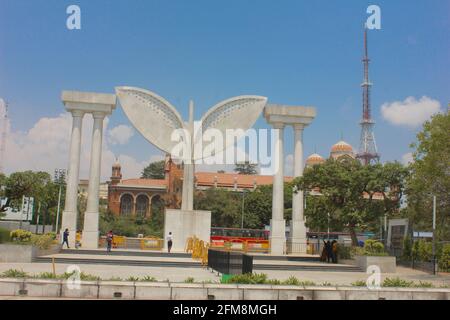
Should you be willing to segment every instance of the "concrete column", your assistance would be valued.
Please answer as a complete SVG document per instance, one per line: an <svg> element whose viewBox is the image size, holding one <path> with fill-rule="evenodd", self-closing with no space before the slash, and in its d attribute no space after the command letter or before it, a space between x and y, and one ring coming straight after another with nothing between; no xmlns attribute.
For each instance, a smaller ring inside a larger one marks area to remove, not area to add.
<svg viewBox="0 0 450 320"><path fill-rule="evenodd" d="M275 123L273 126L275 130L275 146L273 155L275 172L273 182L272 214L270 236L271 254L279 255L283 254L286 241L285 234L284 205L284 123Z"/></svg>
<svg viewBox="0 0 450 320"><path fill-rule="evenodd" d="M303 190L293 194L292 211L292 219L290 225L290 235L291 249L293 253L306 253L306 229L304 219L304 215ZM303 175L303 170L304 166L303 161L303 132L304 126L301 124L293 124L294 132L294 177L299 177Z"/></svg>
<svg viewBox="0 0 450 320"><path fill-rule="evenodd" d="M62 235L66 228L69 230L69 244L71 247L75 247L75 240L77 228L77 209L78 191L79 177L80 155L82 124L84 113L83 111L74 109L71 112L73 120L72 127L68 171L66 191L65 201L65 205L62 217L62 222L60 234L60 238L62 242Z"/></svg>
<svg viewBox="0 0 450 320"><path fill-rule="evenodd" d="M87 206L84 218L84 225L82 237L82 248L94 249L98 248L99 231L99 189L101 169L103 121L105 116L105 112L93 112L93 116L94 120L92 138L90 169L88 191Z"/></svg>

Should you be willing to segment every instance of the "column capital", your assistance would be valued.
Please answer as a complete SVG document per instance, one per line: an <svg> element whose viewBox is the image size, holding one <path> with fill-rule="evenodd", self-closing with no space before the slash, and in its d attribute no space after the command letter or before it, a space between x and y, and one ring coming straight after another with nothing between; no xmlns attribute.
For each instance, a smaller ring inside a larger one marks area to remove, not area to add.
<svg viewBox="0 0 450 320"><path fill-rule="evenodd" d="M70 112L72 115L72 117L78 117L82 118L84 116L85 112L85 111L77 109L71 109Z"/></svg>
<svg viewBox="0 0 450 320"><path fill-rule="evenodd" d="M293 124L292 125L294 130L299 131L303 131L303 130L305 127L305 125L301 123L295 123Z"/></svg>
<svg viewBox="0 0 450 320"><path fill-rule="evenodd" d="M275 122L273 123L272 124L273 128L276 129L284 129L285 125L283 122Z"/></svg>
<svg viewBox="0 0 450 320"><path fill-rule="evenodd" d="M93 118L96 119L105 119L103 118L107 115L106 114L105 112L98 111L94 111L93 113L92 111Z"/></svg>

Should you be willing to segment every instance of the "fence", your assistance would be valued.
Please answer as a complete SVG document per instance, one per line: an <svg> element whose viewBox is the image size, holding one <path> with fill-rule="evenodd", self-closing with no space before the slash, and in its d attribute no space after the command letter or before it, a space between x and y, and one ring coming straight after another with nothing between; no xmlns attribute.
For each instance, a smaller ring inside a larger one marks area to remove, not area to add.
<svg viewBox="0 0 450 320"><path fill-rule="evenodd" d="M424 261L417 258L418 257L412 256L406 257L402 248L390 248L388 251L390 255L395 256L397 261L397 265L414 269L433 274L438 273L450 273L450 262L447 258L447 261L444 261L445 257L438 258L434 259L432 258L428 260Z"/></svg>
<svg viewBox="0 0 450 320"><path fill-rule="evenodd" d="M140 238L129 237L119 236L113 236L113 242L112 247L115 249L124 249L147 250L156 250L158 251L163 249L164 245L164 240L159 238L152 237ZM99 247L106 247L106 236L101 236L99 240ZM82 245L82 237L81 233L76 233L76 241Z"/></svg>
<svg viewBox="0 0 450 320"><path fill-rule="evenodd" d="M248 252L253 252L268 253L270 248L269 240L245 240L237 238L229 241L221 240L215 240L211 241L211 248L226 249L235 251Z"/></svg>
<svg viewBox="0 0 450 320"><path fill-rule="evenodd" d="M323 244L319 243L313 243L297 242L287 241L286 244L286 254L304 253L312 255L320 254L323 246Z"/></svg>
<svg viewBox="0 0 450 320"><path fill-rule="evenodd" d="M208 249L208 267L220 273L229 275L234 274L239 274L252 273L253 269L253 257L249 255L245 254L241 252L237 252L222 250Z"/></svg>

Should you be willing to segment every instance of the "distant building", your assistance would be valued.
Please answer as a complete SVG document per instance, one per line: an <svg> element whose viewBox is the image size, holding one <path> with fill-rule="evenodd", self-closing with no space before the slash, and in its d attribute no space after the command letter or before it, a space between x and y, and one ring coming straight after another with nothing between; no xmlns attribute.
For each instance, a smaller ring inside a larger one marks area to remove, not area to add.
<svg viewBox="0 0 450 320"><path fill-rule="evenodd" d="M80 195L82 195L87 198L88 192L88 188L89 180L85 179L80 179L78 187L78 191ZM99 199L102 200L107 200L108 196L108 182L104 182L99 184Z"/></svg>
<svg viewBox="0 0 450 320"><path fill-rule="evenodd" d="M181 208L181 202L183 171L182 165L176 163L168 156L166 156L165 163L165 179L122 179L121 166L117 161L112 168L112 172L111 181L108 186L108 207L110 211L117 215L127 215L151 217L151 207L159 201L163 202L166 208ZM233 173L195 172L194 180L195 188L198 192L204 190L211 188L218 188L240 192L244 190L254 190L257 186L264 185L271 185L273 180L273 176L263 175L245 175ZM292 177L285 177L285 181L292 181Z"/></svg>

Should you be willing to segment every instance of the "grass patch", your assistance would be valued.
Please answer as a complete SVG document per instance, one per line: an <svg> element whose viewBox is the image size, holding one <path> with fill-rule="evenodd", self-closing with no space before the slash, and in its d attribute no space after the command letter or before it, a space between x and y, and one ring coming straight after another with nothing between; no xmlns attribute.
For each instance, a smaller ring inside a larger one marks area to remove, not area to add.
<svg viewBox="0 0 450 320"><path fill-rule="evenodd" d="M147 276L142 277L139 281L148 282L157 282L157 279L155 277L147 275Z"/></svg>
<svg viewBox="0 0 450 320"><path fill-rule="evenodd" d="M27 273L22 270L12 269L8 269L1 274L0 277L5 278L25 278L30 277Z"/></svg>
<svg viewBox="0 0 450 320"><path fill-rule="evenodd" d="M365 287L367 285L366 282L367 281L362 280L358 280L350 284L353 286L360 287Z"/></svg>

